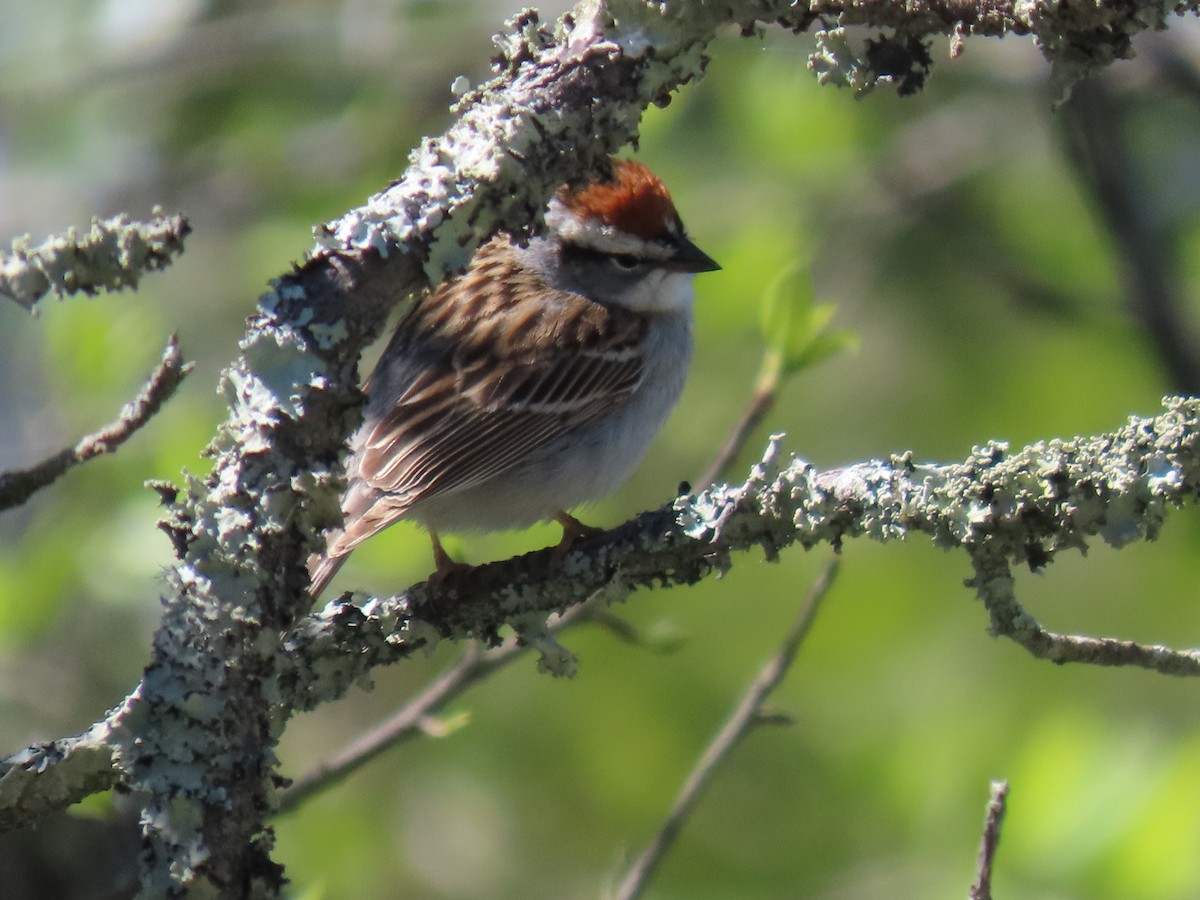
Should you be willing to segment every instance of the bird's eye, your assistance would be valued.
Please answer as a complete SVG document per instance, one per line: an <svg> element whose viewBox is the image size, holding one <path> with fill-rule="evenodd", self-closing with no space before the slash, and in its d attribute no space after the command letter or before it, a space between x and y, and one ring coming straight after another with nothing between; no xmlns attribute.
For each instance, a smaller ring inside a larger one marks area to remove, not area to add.
<svg viewBox="0 0 1200 900"><path fill-rule="evenodd" d="M638 267L641 261L637 256L630 254L615 254L610 257L613 264L617 267L624 270L632 270Z"/></svg>

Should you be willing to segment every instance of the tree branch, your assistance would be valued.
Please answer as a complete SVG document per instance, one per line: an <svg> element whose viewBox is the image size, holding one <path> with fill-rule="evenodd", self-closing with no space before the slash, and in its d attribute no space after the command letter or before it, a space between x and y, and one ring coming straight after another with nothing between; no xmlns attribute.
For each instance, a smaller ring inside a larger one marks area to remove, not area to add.
<svg viewBox="0 0 1200 900"><path fill-rule="evenodd" d="M823 571L814 582L795 622L777 651L756 677L712 742L705 750L686 780L668 817L642 854L635 860L613 896L620 900L631 900L641 895L719 766L755 725L761 723L763 704L788 671L800 646L808 633L820 604L836 577L838 566L836 558Z"/></svg>
<svg viewBox="0 0 1200 900"><path fill-rule="evenodd" d="M1167 398L1165 413L1153 419L1132 419L1118 431L1093 437L1040 443L1010 454L1004 444L988 444L961 463L917 467L907 455L819 473L802 460L781 461L778 436L743 485L722 485L643 514L604 534L582 541L560 560L552 548L470 570L434 589L425 582L391 598L357 601L345 594L288 631L275 672L276 699L265 712L277 728L292 713L342 696L377 666L390 664L446 638L480 637L493 643L504 624L529 623L589 600L623 600L640 588L692 583L732 567L732 554L758 545L773 559L787 545L840 547L843 541L865 535L884 542L924 533L939 546L966 551L978 575L971 581L989 609L993 634L1010 637L1042 659L1143 667L1169 674L1200 674L1200 653L1102 638L1068 637L1046 633L1014 599L1012 565L1043 569L1066 547L1081 550L1094 535L1117 547L1156 536L1169 507L1200 496L1200 398ZM24 751L0 769L15 787L0 791L0 829L34 821L36 816L11 813L14 798L27 796L59 763L89 735ZM93 792L119 780L128 743L145 732L145 704L129 702L109 718L103 735L119 742L106 781L87 783ZM81 778L54 809L87 796Z"/></svg>
<svg viewBox="0 0 1200 900"><path fill-rule="evenodd" d="M357 603L345 595L299 624L285 643L292 662L283 678L284 689L297 709L308 709L340 695L376 665L392 663L443 638L494 640L503 624L562 611L599 593L611 600L623 600L639 588L689 584L732 567L732 554L758 546L773 560L786 545L840 547L844 540L864 536L886 542L925 534L938 546L967 553L977 574L971 582L990 612L992 633L1016 640L1037 656L1055 661L1144 667L1167 674L1200 675L1200 653L1117 640L1067 637L1043 631L1016 600L1011 569L1015 564L1043 570L1064 549L1084 550L1095 536L1115 547L1156 536L1168 509L1200 496L1200 398L1167 398L1165 413L1153 419L1133 418L1115 433L1038 443L1011 454L1005 444L990 442L959 464L915 465L908 454L820 473L802 459L783 460L778 435L744 484L718 486L643 515L578 546L557 565L551 549L478 567L436 587L421 583L396 596Z"/></svg>
<svg viewBox="0 0 1200 900"><path fill-rule="evenodd" d="M385 751L400 743L431 731L431 717L470 687L511 663L532 648L515 635L494 648L485 648L478 642L471 642L456 662L392 715L347 746L329 761L320 764L296 779L280 798L278 813L285 814L293 810L313 795L339 782ZM585 605L574 607L547 627L553 634L585 619L592 607Z"/></svg>
<svg viewBox="0 0 1200 900"><path fill-rule="evenodd" d="M117 419L108 425L29 469L0 474L0 510L21 505L40 489L47 487L72 468L101 454L113 452L154 416L192 370L192 364L184 362L178 347L176 336L172 335L158 364L137 396L123 407Z"/></svg>
<svg viewBox="0 0 1200 900"><path fill-rule="evenodd" d="M544 617L588 601L623 600L640 588L689 584L732 567L734 553L761 546L771 559L790 544L840 546L845 540L865 536L886 542L923 534L945 549L960 549L970 557L977 576L970 581L990 611L992 632L1016 640L1038 657L1063 662L1138 666L1169 674L1200 675L1200 653L1118 640L1056 635L1043 630L1014 598L1012 565L1043 569L1064 549L1085 549L1088 538L1099 537L1114 547L1156 536L1168 509L1200 496L1200 398L1167 398L1166 412L1152 419L1134 418L1114 433L1034 444L1013 454L996 442L977 449L964 463L916 466L907 455L819 473L799 458L784 462L777 436L743 485L720 485L642 515L599 536L583 540L561 560L552 548L475 568L436 587L421 583L396 596L358 601L347 594L305 618L286 634L274 672L275 698L264 714L276 729L292 714L340 697L378 666L393 663L446 638L478 637L494 643L502 626L515 623L530 631ZM117 744L106 781L87 783L93 792L117 783L129 762L123 758L146 731L147 710L140 691L104 723L106 730L28 750L0 767L0 773L14 785L7 794L0 779L0 828L29 824L37 817L9 811L76 748L100 736ZM78 777L55 809L88 795Z"/></svg>
<svg viewBox="0 0 1200 900"><path fill-rule="evenodd" d="M1133 666L1175 676L1200 676L1200 650L1179 650L1161 645L1149 645L1127 640L1063 634L1047 631L1016 600L1010 561L1004 559L991 548L982 548L972 556L976 576L966 583L975 588L990 615L992 634L1009 638L1029 651L1033 656L1059 664L1071 662L1103 666Z"/></svg>
<svg viewBox="0 0 1200 900"><path fill-rule="evenodd" d="M92 295L100 290L115 291L136 287L143 272L166 268L173 256L182 252L184 239L191 229L183 216L166 217L156 208L150 222L131 222L125 214L107 220L93 219L88 231L81 236L73 227L63 235L52 237L36 247L30 247L29 235L13 240L11 255L0 255L0 294L31 310L38 301L51 292L60 297L77 292Z"/></svg>
<svg viewBox="0 0 1200 900"><path fill-rule="evenodd" d="M102 720L80 735L34 745L0 762L0 833L33 824L93 794L112 788L118 778L113 763L119 741L115 734L116 728L136 725L140 701L140 686Z"/></svg>
<svg viewBox="0 0 1200 900"><path fill-rule="evenodd" d="M1000 838L1000 831L1006 811L1006 802L1010 785L1005 781L992 782L989 803L987 809L984 828L978 860L977 877L969 891L968 900L992 900L991 883L994 861Z"/></svg>
<svg viewBox="0 0 1200 900"><path fill-rule="evenodd" d="M1090 195L1117 251L1125 293L1125 304L1132 316L1142 324L1158 355L1173 390L1188 394L1200 392L1200 355L1197 351L1196 331L1186 313L1185 288L1181 283L1178 239L1165 219L1128 140L1129 119L1125 100L1110 89L1102 78L1083 83L1063 109L1068 155L1080 184Z"/></svg>
<svg viewBox="0 0 1200 900"><path fill-rule="evenodd" d="M701 487L705 487L715 482L735 461L754 431L763 421L776 403L781 385L777 375L774 379L760 381L755 387L750 400L726 442L715 458L699 477L696 484Z"/></svg>

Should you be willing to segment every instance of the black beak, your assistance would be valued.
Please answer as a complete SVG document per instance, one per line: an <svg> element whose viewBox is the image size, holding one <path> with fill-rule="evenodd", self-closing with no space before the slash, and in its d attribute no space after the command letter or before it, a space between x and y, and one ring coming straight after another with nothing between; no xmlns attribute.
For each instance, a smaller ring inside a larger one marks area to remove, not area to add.
<svg viewBox="0 0 1200 900"><path fill-rule="evenodd" d="M668 263L672 266L682 272L699 273L721 270L721 266L686 237L680 237L676 243L675 252Z"/></svg>

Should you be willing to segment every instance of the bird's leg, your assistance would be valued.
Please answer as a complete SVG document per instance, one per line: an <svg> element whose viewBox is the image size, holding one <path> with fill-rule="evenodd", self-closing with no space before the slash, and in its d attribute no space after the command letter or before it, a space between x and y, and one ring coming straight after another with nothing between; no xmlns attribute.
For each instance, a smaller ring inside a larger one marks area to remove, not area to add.
<svg viewBox="0 0 1200 900"><path fill-rule="evenodd" d="M554 548L554 558L559 561L570 551L578 540L597 536L603 533L604 529L588 526L564 511L559 510L552 518L563 527L563 535L558 545Z"/></svg>
<svg viewBox="0 0 1200 900"><path fill-rule="evenodd" d="M450 575L461 573L472 568L468 565L454 561L445 550L436 532L431 528L427 530L431 540L436 569L428 578L429 583L436 587L441 585Z"/></svg>

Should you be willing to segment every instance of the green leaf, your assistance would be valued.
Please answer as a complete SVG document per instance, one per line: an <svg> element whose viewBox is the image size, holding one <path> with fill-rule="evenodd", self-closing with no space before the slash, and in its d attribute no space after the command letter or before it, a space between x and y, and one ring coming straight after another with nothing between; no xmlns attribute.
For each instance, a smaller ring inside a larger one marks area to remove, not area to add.
<svg viewBox="0 0 1200 900"><path fill-rule="evenodd" d="M858 336L849 330L827 329L837 309L833 304L815 304L810 265L806 262L797 262L788 266L774 279L765 292L761 309L761 326L766 349L763 372L769 377L780 377L795 374L841 351L858 347Z"/></svg>
<svg viewBox="0 0 1200 900"><path fill-rule="evenodd" d="M784 369L784 374L792 374L814 365L841 352L857 350L860 344L858 333L848 329L837 329L816 334L802 353Z"/></svg>

